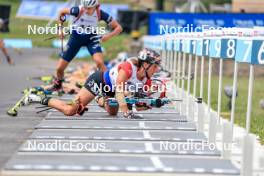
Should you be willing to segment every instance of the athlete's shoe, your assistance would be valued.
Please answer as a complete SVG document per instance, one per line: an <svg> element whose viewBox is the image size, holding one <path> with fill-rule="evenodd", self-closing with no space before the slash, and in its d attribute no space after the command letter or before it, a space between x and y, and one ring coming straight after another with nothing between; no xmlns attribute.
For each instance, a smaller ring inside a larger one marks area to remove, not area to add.
<svg viewBox="0 0 264 176"><path fill-rule="evenodd" d="M56 79L53 81L53 84L51 88L47 89L47 91L56 92L57 91L58 92L62 90L62 82L64 81Z"/></svg>
<svg viewBox="0 0 264 176"><path fill-rule="evenodd" d="M46 98L48 97L44 94L45 93L37 90L38 89L32 88L27 91L29 91L27 96L25 98L23 102L24 105L28 105L32 103L42 103L45 98Z"/></svg>
<svg viewBox="0 0 264 176"><path fill-rule="evenodd" d="M7 61L9 65L15 65L13 61L10 57L11 56L7 56Z"/></svg>

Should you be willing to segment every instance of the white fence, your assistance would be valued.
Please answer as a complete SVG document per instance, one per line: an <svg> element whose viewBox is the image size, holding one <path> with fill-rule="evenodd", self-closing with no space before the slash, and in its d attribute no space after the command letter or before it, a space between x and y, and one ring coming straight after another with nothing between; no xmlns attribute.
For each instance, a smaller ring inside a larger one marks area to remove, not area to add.
<svg viewBox="0 0 264 176"><path fill-rule="evenodd" d="M232 105L230 122L221 122L220 112L221 112L222 83L223 73L223 60L229 59L234 61L233 82L232 95L236 95L237 85L238 69L239 63L248 63L250 68L249 77L248 96L247 101L246 134L243 138L242 161L241 173L245 176L249 176L253 175L253 157L255 138L249 133L250 129L252 102L252 96L254 77L254 65L264 65L264 29L258 28L249 29L233 28L232 29L207 31L202 33L179 33L171 35L155 36L145 36L143 40L144 42L144 47L158 50L162 53L163 63L163 67L172 73L172 77L176 84L177 98L182 98L184 101L178 104L180 113L187 116L190 120L197 121L198 131L204 131L205 124L205 120L209 118L209 128L208 132L209 142L214 143L216 142L217 129L222 129L222 141L223 145L232 143L234 134L234 127L236 100L236 96L232 96ZM219 59L219 76L218 101L217 111L211 110L211 94L212 64L212 59ZM204 73L206 60L208 60L208 96L207 105L204 103L198 103L197 98L203 99ZM226 159L230 159L232 151L223 149L222 157ZM200 66L200 92L197 96L197 86L198 68ZM194 57L194 69L193 90L191 93L191 72L193 65L193 59ZM186 61L188 58L187 77L185 76ZM184 89L187 78L187 90Z"/></svg>

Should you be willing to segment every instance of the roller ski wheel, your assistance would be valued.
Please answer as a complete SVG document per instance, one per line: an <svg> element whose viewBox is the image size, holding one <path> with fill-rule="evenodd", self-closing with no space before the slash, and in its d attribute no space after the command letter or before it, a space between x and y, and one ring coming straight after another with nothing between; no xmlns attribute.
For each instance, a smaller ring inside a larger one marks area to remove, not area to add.
<svg viewBox="0 0 264 176"><path fill-rule="evenodd" d="M16 117L18 113L17 112L17 111L13 109L10 109L7 111L7 115L11 116Z"/></svg>
<svg viewBox="0 0 264 176"><path fill-rule="evenodd" d="M43 96L44 98L45 96L45 94L41 91L36 88L29 88L31 89L26 89L22 91L23 95L23 97L18 101L16 103L13 107L7 110L7 113L8 115L13 117L18 115L18 111L21 106L26 106L31 104L32 103L36 102L40 102Z"/></svg>

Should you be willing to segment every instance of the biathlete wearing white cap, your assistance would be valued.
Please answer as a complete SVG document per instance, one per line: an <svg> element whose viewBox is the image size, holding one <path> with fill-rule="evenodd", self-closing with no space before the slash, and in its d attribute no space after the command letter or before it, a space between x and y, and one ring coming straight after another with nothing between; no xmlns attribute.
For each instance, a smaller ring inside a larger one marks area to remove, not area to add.
<svg viewBox="0 0 264 176"><path fill-rule="evenodd" d="M101 45L100 42L104 42L117 35L122 32L122 28L117 21L112 18L109 14L99 8L100 5L98 0L82 0L80 6L76 7L62 9L60 13L59 18L61 20L63 16L68 14L74 16L73 26L72 33L68 42L67 46L67 50L61 54L61 58L59 61L57 68L57 78L54 82L54 85L49 89L52 91L56 91L62 88L62 81L64 76L64 72L66 68L79 51L81 47L85 46L88 50L93 59L100 70L105 71L106 69L103 58ZM101 36L97 33L102 31L97 28L99 21L103 21L112 28L111 32Z"/></svg>

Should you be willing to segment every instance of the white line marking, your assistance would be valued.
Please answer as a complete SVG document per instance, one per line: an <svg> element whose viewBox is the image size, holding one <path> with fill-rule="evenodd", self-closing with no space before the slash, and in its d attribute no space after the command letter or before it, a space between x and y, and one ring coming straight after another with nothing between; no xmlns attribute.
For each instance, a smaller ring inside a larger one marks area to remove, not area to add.
<svg viewBox="0 0 264 176"><path fill-rule="evenodd" d="M142 171L147 172L152 172L157 171L157 169L153 167L145 167L141 168Z"/></svg>
<svg viewBox="0 0 264 176"><path fill-rule="evenodd" d="M103 169L101 168L103 167L94 165L93 167L93 165L88 168L93 171L99 171Z"/></svg>
<svg viewBox="0 0 264 176"><path fill-rule="evenodd" d="M110 171L119 171L121 169L115 166L105 166L103 169Z"/></svg>
<svg viewBox="0 0 264 176"><path fill-rule="evenodd" d="M145 153L145 151L141 150L132 150L132 152L137 153Z"/></svg>
<svg viewBox="0 0 264 176"><path fill-rule="evenodd" d="M146 141L145 146L146 151L151 152L154 150L152 144L152 143L147 142ZM149 131L144 130L143 133L144 138L149 139L151 138ZM145 123L143 122L139 122L139 126L142 128L146 128L145 125Z"/></svg>
<svg viewBox="0 0 264 176"><path fill-rule="evenodd" d="M118 152L123 153L129 153L129 150L121 150Z"/></svg>
<svg viewBox="0 0 264 176"><path fill-rule="evenodd" d="M84 170L86 169L82 166L81 166L75 165L77 166L72 166L71 169L74 170L78 171L83 170Z"/></svg>
<svg viewBox="0 0 264 176"><path fill-rule="evenodd" d="M153 152L154 151L152 143L146 142L145 144L145 148L147 152Z"/></svg>
<svg viewBox="0 0 264 176"><path fill-rule="evenodd" d="M144 138L147 139L151 139L151 135L150 135L149 131L144 130L143 133Z"/></svg>
<svg viewBox="0 0 264 176"><path fill-rule="evenodd" d="M164 167L163 163L161 161L159 158L160 157L154 156L150 157L150 158L152 162L155 167L155 168L159 169L163 169Z"/></svg>
<svg viewBox="0 0 264 176"><path fill-rule="evenodd" d="M124 169L127 171L129 171L134 172L132 171L136 172L134 171L139 171L139 168L137 167L131 166L129 166Z"/></svg>
<svg viewBox="0 0 264 176"><path fill-rule="evenodd" d="M49 165L36 165L32 168L37 169L49 170L53 168L53 166Z"/></svg>
<svg viewBox="0 0 264 176"><path fill-rule="evenodd" d="M147 128L145 126L145 122L139 122L139 127L145 129L143 128Z"/></svg>
<svg viewBox="0 0 264 176"><path fill-rule="evenodd" d="M173 168L167 167L162 169L164 170L162 171L167 172L173 172L175 170Z"/></svg>
<svg viewBox="0 0 264 176"><path fill-rule="evenodd" d="M21 170L28 169L32 169L32 165L31 165L17 164L12 166L14 167L12 168Z"/></svg>
<svg viewBox="0 0 264 176"><path fill-rule="evenodd" d="M205 171L205 169L203 168L194 168L194 172L199 173L204 173Z"/></svg>

